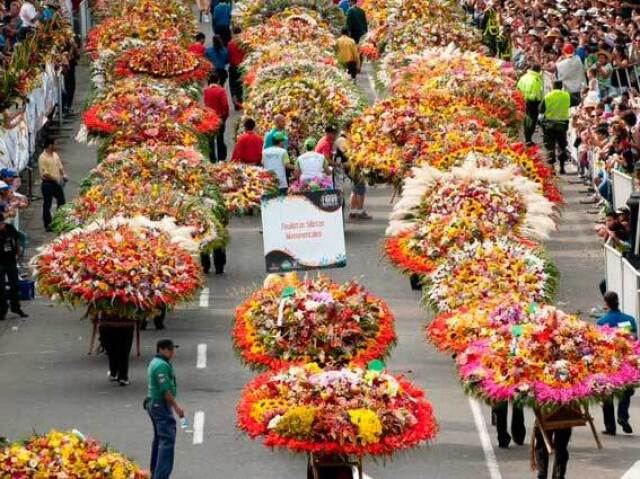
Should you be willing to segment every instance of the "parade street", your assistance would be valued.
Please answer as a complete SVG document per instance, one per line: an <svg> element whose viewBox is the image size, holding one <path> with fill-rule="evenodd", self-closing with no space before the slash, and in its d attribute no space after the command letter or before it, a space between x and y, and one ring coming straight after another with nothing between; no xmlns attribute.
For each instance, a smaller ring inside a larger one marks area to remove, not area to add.
<svg viewBox="0 0 640 479"><path fill-rule="evenodd" d="M235 356L230 336L236 306L254 289L261 286L265 271L259 217L234 218L230 225L231 238L225 275L208 275L206 287L194 301L168 314L165 331L142 331L142 357L131 358L130 387L123 388L107 380L107 364L105 356L87 355L91 331L90 321L81 319L81 311L68 310L39 297L24 305L31 317L24 321L12 318L0 325L0 359L2 366L0 405L3 435L14 438L55 428L76 428L90 433L143 464L147 463L152 434L150 421L141 404L146 392L145 367L153 356L156 339L171 337L179 346L175 362L181 403L190 419L187 430L178 431L175 479L246 478L297 479L305 475L305 457L267 449L237 431L235 409L242 387L254 376ZM453 360L432 348L422 332L431 317L406 279L381 259L381 242L390 210L391 188L371 188L366 204L374 219L367 223L346 223L347 267L326 272L336 281L357 278L375 294L386 299L397 317L398 344L388 366L393 372L402 374L425 389L438 419L440 431L435 443L397 456L394 460L365 463L365 472L371 479L464 479L468 478L517 479L529 476L531 416L527 415L528 436L525 445L498 450L489 408L464 395L456 377ZM592 219L577 202L577 187L562 182L567 201L559 231L547 243L563 277L557 304L586 318L590 309L599 303L598 283L603 275L602 251L592 231ZM623 476L638 459L639 435L603 437L604 450L597 450L589 429L575 428L568 477L586 479L632 479L639 475ZM70 190L77 189L77 181L84 177L95 161L95 152L74 142L71 134L62 144L61 153L72 181ZM52 234L41 233L39 202L35 203L24 219L34 240L29 252ZM631 424L638 424L640 406L636 400L631 409ZM601 409L592 407L597 429L602 429ZM359 84L373 97L367 76L362 75Z"/></svg>

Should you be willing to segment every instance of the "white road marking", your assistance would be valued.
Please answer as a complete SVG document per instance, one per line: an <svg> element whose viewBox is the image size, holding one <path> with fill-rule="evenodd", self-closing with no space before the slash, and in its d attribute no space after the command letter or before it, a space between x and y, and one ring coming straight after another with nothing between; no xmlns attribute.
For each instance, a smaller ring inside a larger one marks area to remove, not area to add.
<svg viewBox="0 0 640 479"><path fill-rule="evenodd" d="M202 444L203 442L204 423L205 419L205 413L202 411L197 411L194 415L194 419L193 428L194 432L193 437L193 444L195 445Z"/></svg>
<svg viewBox="0 0 640 479"><path fill-rule="evenodd" d="M200 308L208 308L209 306L209 295L210 291L209 288L203 288L200 294L199 303Z"/></svg>
<svg viewBox="0 0 640 479"><path fill-rule="evenodd" d="M623 479L638 479L640 476L640 461L638 461L620 478Z"/></svg>
<svg viewBox="0 0 640 479"><path fill-rule="evenodd" d="M207 362L207 345L205 344L198 344L197 349L197 361L196 365L197 369L202 369L206 368Z"/></svg>
<svg viewBox="0 0 640 479"><path fill-rule="evenodd" d="M487 428L482 411L478 402L472 398L468 398L470 406L479 435L489 473L490 479L502 479L502 478Z"/></svg>
<svg viewBox="0 0 640 479"><path fill-rule="evenodd" d="M378 96L376 88L375 83L371 74L367 73L367 77L369 82L370 87L374 96L374 99L377 103L378 99Z"/></svg>

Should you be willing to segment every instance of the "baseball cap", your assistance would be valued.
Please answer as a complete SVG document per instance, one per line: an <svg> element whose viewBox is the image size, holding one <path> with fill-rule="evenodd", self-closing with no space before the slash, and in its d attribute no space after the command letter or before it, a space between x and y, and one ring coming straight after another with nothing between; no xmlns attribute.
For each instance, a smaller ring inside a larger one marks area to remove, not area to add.
<svg viewBox="0 0 640 479"><path fill-rule="evenodd" d="M273 135L273 140L276 141L284 141L285 139L285 134L281 132L275 132Z"/></svg>
<svg viewBox="0 0 640 479"><path fill-rule="evenodd" d="M315 138L310 137L306 139L304 143L304 147L308 150L310 150L316 147L317 143L317 142L315 139Z"/></svg>
<svg viewBox="0 0 640 479"><path fill-rule="evenodd" d="M163 349L174 349L179 348L179 345L174 344L173 340L169 339L162 339L158 341L157 342L157 348L158 350Z"/></svg>
<svg viewBox="0 0 640 479"><path fill-rule="evenodd" d="M3 191L11 188L8 184L3 181L0 181L0 191Z"/></svg>
<svg viewBox="0 0 640 479"><path fill-rule="evenodd" d="M575 53L575 49L573 45L569 43L568 43L563 46L563 53L566 55L572 55Z"/></svg>
<svg viewBox="0 0 640 479"><path fill-rule="evenodd" d="M12 168L4 168L0 169L0 177L9 178L15 178L19 176L16 170Z"/></svg>

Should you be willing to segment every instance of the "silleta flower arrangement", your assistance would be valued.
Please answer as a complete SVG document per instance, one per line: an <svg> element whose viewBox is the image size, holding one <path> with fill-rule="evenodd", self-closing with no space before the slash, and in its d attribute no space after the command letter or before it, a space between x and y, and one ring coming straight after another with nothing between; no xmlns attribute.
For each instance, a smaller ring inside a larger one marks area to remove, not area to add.
<svg viewBox="0 0 640 479"><path fill-rule="evenodd" d="M544 258L544 252L520 241L516 241L508 238L499 238L482 242L476 241L450 251L446 261L442 262L434 272L426 276L427 285L424 289L424 299L435 311L446 312L479 301L510 293L514 294L520 300L526 303L537 301L548 303L556 290L558 272L553 264Z"/></svg>
<svg viewBox="0 0 640 479"><path fill-rule="evenodd" d="M227 162L219 162L210 166L211 174L223 197L226 207L230 213L240 215L249 213L255 208L259 207L263 195L273 194L278 192L279 183L276 176L270 171L258 166Z"/></svg>
<svg viewBox="0 0 640 479"><path fill-rule="evenodd" d="M122 58L117 59L114 71L116 75L126 77L143 74L153 78L168 79L178 84L183 84L206 81L213 68L210 62L191 53L183 47L167 41L152 42L140 48L131 49L122 54Z"/></svg>
<svg viewBox="0 0 640 479"><path fill-rule="evenodd" d="M321 21L331 27L332 31L339 33L340 29L344 24L344 15L341 9L336 5L331 2L326 2L322 0L241 0L234 3L233 14L234 24L240 25L245 29L262 23L274 16L281 16L293 11L303 11L309 14L313 14Z"/></svg>
<svg viewBox="0 0 640 479"><path fill-rule="evenodd" d="M198 247L191 238L192 229L179 227L169 219L157 223L143 218L126 219L115 218L107 222L98 222L59 237L51 243L41 248L32 261L39 293L52 299L75 307L86 306L90 312L109 312L111 316L126 319L136 319L189 300L202 285L201 267L195 261L190 253L195 253Z"/></svg>
<svg viewBox="0 0 640 479"><path fill-rule="evenodd" d="M328 190L333 188L333 181L331 177L325 176L316 177L307 179L298 179L292 182L289 187L288 193L291 194L320 191Z"/></svg>
<svg viewBox="0 0 640 479"><path fill-rule="evenodd" d="M540 408L551 407L573 403L598 402L640 382L640 344L624 331L597 327L549 306L533 307L530 313L534 317L524 324L512 326L507 333L504 328L496 328L491 335L470 343L464 353L458 355L457 362L461 379L466 391L491 403L507 401Z"/></svg>
<svg viewBox="0 0 640 479"><path fill-rule="evenodd" d="M462 353L472 341L500 334L506 337L510 334L512 326L523 324L532 319L529 308L536 308L536 305L527 306L520 302L511 295L507 294L490 300L477 302L437 316L429 325L427 329L427 337L432 344L441 351L451 353Z"/></svg>
<svg viewBox="0 0 640 479"><path fill-rule="evenodd" d="M446 174L428 166L413 169L413 175L405 181L401 199L394 207L386 234L385 250L391 261L401 269L411 273L422 274L432 272L441 262L446 260L450 250L461 247L474 241L484 241L512 235L538 240L546 239L555 226L554 217L554 205L539 193L538 185L524 177L515 174L515 168L494 169L477 167L475 161L470 161Z"/></svg>
<svg viewBox="0 0 640 479"><path fill-rule="evenodd" d="M424 393L404 379L387 373L351 368L321 370L316 364L312 363L303 367L299 366L278 372L271 372L260 375L246 386L237 409L238 417L238 426L252 438L263 436L265 447L283 447L295 452L311 452L325 454L342 454L390 456L399 451L415 447L435 438L438 428L430 405L425 398Z"/></svg>
<svg viewBox="0 0 640 479"><path fill-rule="evenodd" d="M228 238L224 224L225 218L219 216L221 205L217 205L207 198L186 195L163 183L155 183L133 180L128 182L100 184L90 187L80 196L57 211L51 226L57 232L66 232L85 225L98 218L109 218L119 215L128 217L143 216L153 221L159 221L165 218L171 218L180 226L186 226L191 228L193 239L206 250L225 245Z"/></svg>
<svg viewBox="0 0 640 479"><path fill-rule="evenodd" d="M275 369L295 363L317 362L322 365L336 366L350 363L363 364L385 357L395 342L394 317L386 303L367 291L355 281L340 284L334 283L324 276L315 279L272 284L253 293L236 311L236 321L233 334L235 345L243 360L253 367Z"/></svg>
<svg viewBox="0 0 640 479"><path fill-rule="evenodd" d="M53 430L45 435L34 435L26 441L12 443L0 449L0 477L8 479L55 478L129 479L149 479L149 473L140 469L138 465L120 453L109 450L93 439L87 439L78 431L64 432Z"/></svg>
<svg viewBox="0 0 640 479"><path fill-rule="evenodd" d="M142 133L151 138L161 135L164 128L171 128L171 124L181 127L191 128L202 134L210 134L216 132L221 123L216 113L211 109L199 106L197 102L180 90L173 90L173 96L171 88L151 87L137 80L132 83L121 83L102 100L94 104L84 113L83 121L90 134L101 135L110 135L119 131L126 132L131 135ZM137 84L140 89L134 89Z"/></svg>

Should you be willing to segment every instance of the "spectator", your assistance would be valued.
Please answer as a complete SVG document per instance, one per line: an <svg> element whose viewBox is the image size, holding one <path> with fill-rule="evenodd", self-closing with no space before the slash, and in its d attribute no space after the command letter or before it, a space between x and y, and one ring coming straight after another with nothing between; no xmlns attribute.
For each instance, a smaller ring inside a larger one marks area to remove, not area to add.
<svg viewBox="0 0 640 479"><path fill-rule="evenodd" d="M619 308L619 299L617 293L609 291L604 294L605 305L608 312L597 321L598 326L624 330L637 339L637 326L635 318L629 315L622 313ZM634 393L633 388L629 388L619 397L617 416L618 414L617 422L622 428L625 433L632 434L633 430L629 422L629 409L631 397ZM603 415L605 426L605 430L601 432L607 435L616 435L616 421L613 397L611 397L603 403Z"/></svg>
<svg viewBox="0 0 640 479"><path fill-rule="evenodd" d="M564 58L556 63L557 75L558 80L562 82L564 89L569 92L571 99L571 106L576 106L580 104L581 94L582 87L586 84L586 80L582 61L575 53L575 49L572 44L568 43L563 46L563 52Z"/></svg>
<svg viewBox="0 0 640 479"><path fill-rule="evenodd" d="M254 132L256 124L254 120L250 118L246 118L243 123L244 131L237 139L232 155L232 161L253 165L259 165L262 159L263 139L262 137Z"/></svg>
<svg viewBox="0 0 640 479"><path fill-rule="evenodd" d="M210 146L210 161L213 163L226 161L227 155L227 149L224 136L226 127L226 122L229 116L229 105L226 90L219 84L220 80L215 70L209 77L209 86L203 91L204 99L204 104L209 108L213 109L221 120L221 124L215 135L211 137Z"/></svg>
<svg viewBox="0 0 640 479"><path fill-rule="evenodd" d="M6 319L7 312L10 311L16 314L21 318L27 318L28 316L21 308L19 297L18 259L20 255L20 239L17 231L11 224L7 224L3 215L0 213L0 243L1 247L0 254L0 321Z"/></svg>

